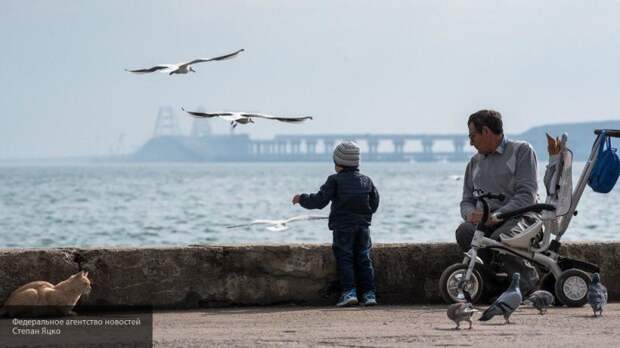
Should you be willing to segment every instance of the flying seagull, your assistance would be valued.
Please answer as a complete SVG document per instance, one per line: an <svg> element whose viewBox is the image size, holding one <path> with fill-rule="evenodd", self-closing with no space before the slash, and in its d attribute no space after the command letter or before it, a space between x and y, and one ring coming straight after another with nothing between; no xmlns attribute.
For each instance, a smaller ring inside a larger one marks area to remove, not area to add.
<svg viewBox="0 0 620 348"><path fill-rule="evenodd" d="M290 123L300 123L306 120L313 119L311 116L292 117L280 116L275 116L257 113L237 112L222 112L208 113L192 111L189 111L182 108L183 111L195 117L204 118L209 118L218 117L231 123L231 124L234 129L238 124L243 124L254 123L253 118L260 118L280 121Z"/></svg>
<svg viewBox="0 0 620 348"><path fill-rule="evenodd" d="M195 72L191 65L204 62L219 61L231 59L238 55L239 53L244 51L244 49L240 49L232 53L212 58L203 58L195 59L191 61L182 63L174 64L161 64L150 68L140 69L133 70L125 69L126 71L139 74L150 73L158 71L164 73L168 73L169 75L176 74L186 74L191 71L191 72Z"/></svg>
<svg viewBox="0 0 620 348"><path fill-rule="evenodd" d="M249 223L237 225L227 226L227 228L236 228L243 227L260 224L269 225L266 230L273 231L283 231L288 229L288 224L295 221L308 220L323 220L329 218L326 216L306 215L302 215L283 220L254 220Z"/></svg>

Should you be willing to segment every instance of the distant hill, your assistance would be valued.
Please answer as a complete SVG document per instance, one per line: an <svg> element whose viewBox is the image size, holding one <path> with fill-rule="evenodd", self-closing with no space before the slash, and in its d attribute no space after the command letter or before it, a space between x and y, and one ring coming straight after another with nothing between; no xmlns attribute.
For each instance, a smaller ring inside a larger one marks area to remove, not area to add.
<svg viewBox="0 0 620 348"><path fill-rule="evenodd" d="M575 160L586 160L591 150L592 145L596 136L593 133L595 129L620 129L620 120L612 120L608 121L603 121L576 123L550 124L534 127L521 134L513 135L514 138L525 140L532 144L538 156L539 161L548 161L547 148L547 144L545 132L557 137L563 133L567 133L569 147L573 152ZM620 138L614 142L620 147Z"/></svg>

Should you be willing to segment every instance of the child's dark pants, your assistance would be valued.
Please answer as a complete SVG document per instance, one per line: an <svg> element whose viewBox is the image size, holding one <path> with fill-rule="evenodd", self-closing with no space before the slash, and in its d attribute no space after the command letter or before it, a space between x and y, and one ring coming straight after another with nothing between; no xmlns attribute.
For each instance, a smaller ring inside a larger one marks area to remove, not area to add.
<svg viewBox="0 0 620 348"><path fill-rule="evenodd" d="M332 247L337 263L340 284L343 291L347 291L354 288L357 280L357 285L364 291L375 291L374 274L373 266L370 257L370 250L372 245L369 228L366 226L353 226L339 229L333 231L333 243Z"/></svg>

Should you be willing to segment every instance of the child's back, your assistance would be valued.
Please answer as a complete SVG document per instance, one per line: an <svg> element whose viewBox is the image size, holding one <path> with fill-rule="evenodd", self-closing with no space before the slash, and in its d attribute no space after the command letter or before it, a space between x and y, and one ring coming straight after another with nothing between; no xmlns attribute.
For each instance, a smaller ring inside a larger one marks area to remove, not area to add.
<svg viewBox="0 0 620 348"><path fill-rule="evenodd" d="M358 225L367 226L371 225L372 214L376 212L379 204L379 195L371 179L367 176L359 172L358 168L354 167L344 167L337 173L329 176L325 184L321 187L320 191L314 194L302 194L299 201L300 205L307 209L322 209L331 201L331 210L329 218L329 229L333 230L349 226L354 226Z"/></svg>
<svg viewBox="0 0 620 348"><path fill-rule="evenodd" d="M333 157L337 173L329 176L324 184L317 193L296 195L293 198L293 204L299 203L303 207L309 209L322 209L331 201L331 210L329 218L329 229L333 231L333 242L332 246L337 263L342 294L336 306L346 306L358 303L355 281L357 277L357 285L363 290L362 303L366 305L376 305L374 277L374 271L370 255L372 245L369 228L372 218L379 205L379 194L371 179L358 171L360 152L358 145L351 142L345 142L338 145L334 151Z"/></svg>

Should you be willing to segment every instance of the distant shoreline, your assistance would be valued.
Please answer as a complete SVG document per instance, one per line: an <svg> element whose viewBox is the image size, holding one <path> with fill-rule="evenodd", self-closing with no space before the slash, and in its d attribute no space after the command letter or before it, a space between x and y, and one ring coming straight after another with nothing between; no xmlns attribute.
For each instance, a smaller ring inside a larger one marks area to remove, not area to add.
<svg viewBox="0 0 620 348"><path fill-rule="evenodd" d="M325 150L325 146L332 146L334 141L340 139L358 140L366 144L367 149L362 152L362 158L367 162L409 162L412 157L419 162L437 163L446 160L453 162L466 162L474 152L468 145L465 134L335 134L277 134L271 139L253 139L247 134L228 135L224 134L210 134L200 137L181 135L154 136L133 153L127 154L110 153L97 155L29 158L0 158L0 164L13 163L36 164L69 162L74 163L150 163L205 163L238 162L248 163L259 162L277 163L308 162L320 162L329 160L331 150ZM589 155L595 136L594 129L620 129L620 121L616 120L590 122L551 124L533 127L520 134L505 134L509 138L527 141L533 146L540 160L546 158L546 132L558 136L565 133L569 136L568 146L573 152L575 161L585 161ZM453 147L452 151L440 150L433 146L434 141L452 142ZM393 151L377 150L380 141L392 141L394 147ZM407 148L406 142L420 145L416 151ZM301 144L305 144L307 151L301 151ZM320 142L324 147L316 147Z"/></svg>

